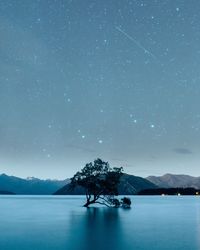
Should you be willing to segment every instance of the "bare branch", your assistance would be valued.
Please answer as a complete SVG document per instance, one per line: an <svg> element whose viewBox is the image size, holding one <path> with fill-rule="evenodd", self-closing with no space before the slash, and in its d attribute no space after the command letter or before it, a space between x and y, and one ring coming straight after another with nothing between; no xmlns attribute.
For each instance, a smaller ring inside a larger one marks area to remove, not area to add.
<svg viewBox="0 0 200 250"><path fill-rule="evenodd" d="M107 206L107 207L111 207L111 206L103 202L96 201L95 203L96 203Z"/></svg>

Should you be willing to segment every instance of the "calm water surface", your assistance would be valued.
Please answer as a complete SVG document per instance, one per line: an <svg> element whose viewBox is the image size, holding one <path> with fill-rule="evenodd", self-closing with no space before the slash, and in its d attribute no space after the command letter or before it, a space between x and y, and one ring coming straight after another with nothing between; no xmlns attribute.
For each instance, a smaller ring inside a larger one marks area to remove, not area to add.
<svg viewBox="0 0 200 250"><path fill-rule="evenodd" d="M132 209L128 210L103 207L94 207L87 209L81 206L84 201L84 197L78 196L63 196L59 197L51 196L0 196L0 249L4 250L96 250L116 249L117 250L168 250L195 250L200 249L200 197L142 197L132 196L132 200L133 204Z"/></svg>

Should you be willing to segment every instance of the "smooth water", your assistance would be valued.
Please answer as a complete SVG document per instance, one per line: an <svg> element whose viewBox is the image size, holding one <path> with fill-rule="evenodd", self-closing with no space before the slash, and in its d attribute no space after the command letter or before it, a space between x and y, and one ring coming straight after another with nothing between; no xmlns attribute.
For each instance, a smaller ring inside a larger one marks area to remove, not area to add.
<svg viewBox="0 0 200 250"><path fill-rule="evenodd" d="M132 196L133 207L127 210L120 208L94 207L87 209L81 206L84 201L84 197L80 196L0 196L0 250L64 250L104 250L108 249L125 250L160 250L164 249L175 250L193 250L200 249L200 197L169 197Z"/></svg>

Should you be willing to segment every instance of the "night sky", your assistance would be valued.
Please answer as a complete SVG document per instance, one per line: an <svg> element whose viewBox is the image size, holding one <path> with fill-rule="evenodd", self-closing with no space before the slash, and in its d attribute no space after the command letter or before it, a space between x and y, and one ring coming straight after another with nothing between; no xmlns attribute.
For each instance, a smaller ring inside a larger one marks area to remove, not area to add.
<svg viewBox="0 0 200 250"><path fill-rule="evenodd" d="M110 162L112 166L123 166L126 172L140 176L157 175L168 173L182 173L196 176L200 175L200 20L200 0L194 0L74 0L0 0L0 172L23 177L32 176L44 178L56 178L63 179L71 176L88 162L98 157Z"/></svg>

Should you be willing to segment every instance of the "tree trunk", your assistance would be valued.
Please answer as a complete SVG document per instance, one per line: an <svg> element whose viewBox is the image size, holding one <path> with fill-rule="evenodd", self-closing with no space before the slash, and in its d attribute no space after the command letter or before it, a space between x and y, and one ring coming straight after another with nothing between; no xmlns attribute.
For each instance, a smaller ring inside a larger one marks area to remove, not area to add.
<svg viewBox="0 0 200 250"><path fill-rule="evenodd" d="M88 206L95 203L95 200L89 201L91 200L87 200L87 201L84 205L84 207L90 207Z"/></svg>

